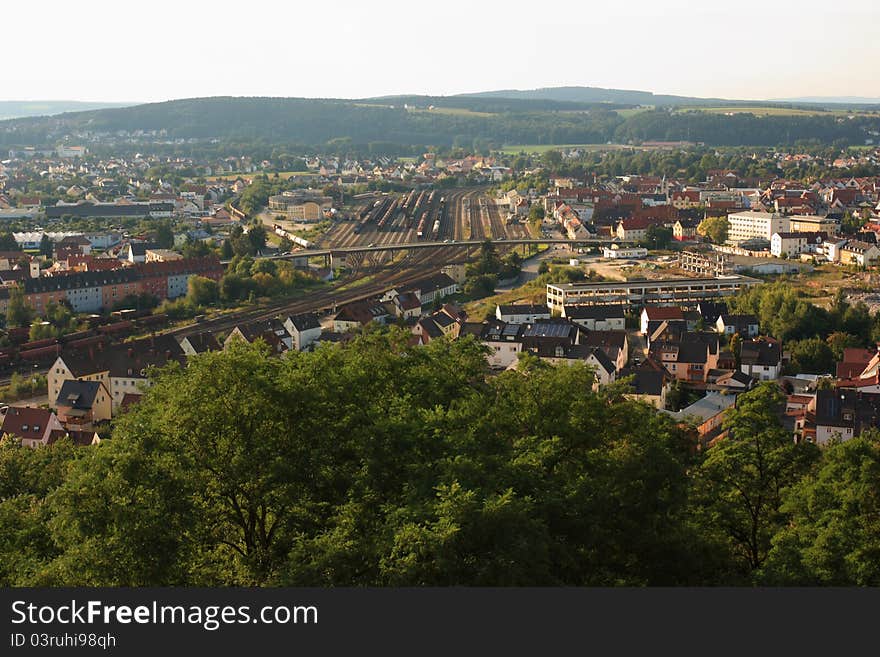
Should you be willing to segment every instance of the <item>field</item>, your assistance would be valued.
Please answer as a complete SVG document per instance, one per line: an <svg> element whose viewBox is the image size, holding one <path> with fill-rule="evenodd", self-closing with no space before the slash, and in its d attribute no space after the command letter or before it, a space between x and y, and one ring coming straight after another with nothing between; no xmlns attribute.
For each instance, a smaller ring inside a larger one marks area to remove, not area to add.
<svg viewBox="0 0 880 657"><path fill-rule="evenodd" d="M847 109L833 109L829 110L780 107L742 106L734 107L689 107L679 110L679 112L694 111L699 111L714 114L736 114L749 113L758 116L803 116L832 115L843 116L862 113L861 112Z"/></svg>
<svg viewBox="0 0 880 657"><path fill-rule="evenodd" d="M625 119L637 114L647 111L653 110L655 106L643 106L643 107L624 109L614 110L618 115Z"/></svg>
<svg viewBox="0 0 880 657"><path fill-rule="evenodd" d="M434 107L432 108L409 108L408 111L418 113L426 113L448 115L486 118L496 116L494 113L474 111L462 108L442 107Z"/></svg>

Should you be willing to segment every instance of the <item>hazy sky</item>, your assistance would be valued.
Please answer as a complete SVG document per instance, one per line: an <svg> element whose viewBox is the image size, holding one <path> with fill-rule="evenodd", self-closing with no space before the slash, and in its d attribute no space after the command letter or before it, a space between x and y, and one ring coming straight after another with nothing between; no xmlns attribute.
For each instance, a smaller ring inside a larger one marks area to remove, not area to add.
<svg viewBox="0 0 880 657"><path fill-rule="evenodd" d="M3 55L0 100L151 101L214 95L258 96L359 97L404 93L441 95L494 89L576 85L632 89L685 95L759 99L801 96L880 96L880 38L880 3L875 0L725 0L647 0L534 2L483 0L402 1L194 0L127 2L100 0L4 0L0 14L0 45Z"/></svg>

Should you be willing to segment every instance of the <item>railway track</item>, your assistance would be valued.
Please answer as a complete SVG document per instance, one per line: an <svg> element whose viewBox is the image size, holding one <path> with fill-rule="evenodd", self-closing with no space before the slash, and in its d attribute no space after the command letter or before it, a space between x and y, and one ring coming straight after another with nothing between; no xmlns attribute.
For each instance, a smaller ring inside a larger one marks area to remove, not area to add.
<svg viewBox="0 0 880 657"><path fill-rule="evenodd" d="M343 290L336 288L318 291L300 299L276 302L270 305L204 321L171 330L171 334L183 336L206 331L215 332L231 329L240 324L274 318L280 315L313 312L323 313L341 305L373 297L395 286L403 285L435 272L452 257L453 249L439 247L427 254L420 255L408 254L386 269L371 282ZM362 274L344 283L348 285L364 278L367 274Z"/></svg>

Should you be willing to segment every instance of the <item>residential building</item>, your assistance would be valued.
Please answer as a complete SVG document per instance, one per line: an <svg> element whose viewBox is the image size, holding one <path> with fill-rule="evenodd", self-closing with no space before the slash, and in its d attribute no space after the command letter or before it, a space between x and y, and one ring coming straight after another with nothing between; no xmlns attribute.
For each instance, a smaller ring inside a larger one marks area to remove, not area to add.
<svg viewBox="0 0 880 657"><path fill-rule="evenodd" d="M728 409L735 406L737 395L724 392L709 392L703 397L687 407L677 412L665 411L672 417L680 422L690 422L694 424L703 447L707 446L709 442L721 432L723 421Z"/></svg>
<svg viewBox="0 0 880 657"><path fill-rule="evenodd" d="M728 243L737 244L754 239L770 240L775 233L789 232L789 218L781 214L755 211L748 211L728 214Z"/></svg>
<svg viewBox="0 0 880 657"><path fill-rule="evenodd" d="M25 447L34 447L45 446L65 435L65 430L55 413L45 409L29 407L10 406L5 410L0 427L0 436L15 436L21 440L21 445Z"/></svg>
<svg viewBox="0 0 880 657"><path fill-rule="evenodd" d="M629 359L629 342L626 330L593 330L591 331L581 331L579 337L579 345L587 347L598 348L603 350L618 372L627 366Z"/></svg>
<svg viewBox="0 0 880 657"><path fill-rule="evenodd" d="M212 332L207 331L189 335L182 338L180 342L180 348L186 356L192 356L212 351L219 351L223 348Z"/></svg>
<svg viewBox="0 0 880 657"><path fill-rule="evenodd" d="M234 341L240 340L252 344L260 339L268 345L272 353L278 354L287 352L293 348L293 339L284 322L277 319L262 320L237 326L229 334L223 344L224 349L228 348Z"/></svg>
<svg viewBox="0 0 880 657"><path fill-rule="evenodd" d="M422 305L432 304L435 301L459 292L459 287L457 283L445 273L439 273L418 280L407 285L401 292L411 291L416 293Z"/></svg>
<svg viewBox="0 0 880 657"><path fill-rule="evenodd" d="M626 368L618 373L618 380L623 378L632 377L630 384L632 391L627 397L647 402L659 410L665 408L667 395L671 388L672 379L664 367L648 359L641 364L630 368Z"/></svg>
<svg viewBox="0 0 880 657"><path fill-rule="evenodd" d="M780 257L784 256L790 258L798 256L804 253L816 253L827 238L827 234L823 232L786 232L782 233L774 233L771 239L770 251L773 256Z"/></svg>
<svg viewBox="0 0 880 657"><path fill-rule="evenodd" d="M341 307L333 318L333 332L342 333L365 326L374 321L384 325L389 317L393 315L393 311L389 311L388 305L374 300L366 300L347 304Z"/></svg>
<svg viewBox="0 0 880 657"><path fill-rule="evenodd" d="M740 371L760 381L775 380L780 376L782 363L782 348L779 342L771 338L757 338L742 342L740 356Z"/></svg>
<svg viewBox="0 0 880 657"><path fill-rule="evenodd" d="M178 342L169 334L123 343L105 346L102 342L77 350L67 350L58 357L48 372L48 395L51 406L56 404L64 381L72 380L100 381L110 393L112 412L116 412L125 394L139 394L150 385L147 375L149 367L161 367L172 361L185 363L185 356Z"/></svg>
<svg viewBox="0 0 880 657"><path fill-rule="evenodd" d="M877 245L855 240L850 240L844 246L839 249L839 262L843 265L852 265L862 267L872 266L877 263L880 254L880 250Z"/></svg>
<svg viewBox="0 0 880 657"><path fill-rule="evenodd" d="M800 422L795 425L801 439L812 441L819 445L826 445L834 441L845 441L862 434L865 430L880 428L880 394L848 389L837 388L832 390L824 389L817 390L813 403L808 406Z"/></svg>
<svg viewBox="0 0 880 657"><path fill-rule="evenodd" d="M653 329L663 321L672 322L685 322L684 312L681 307L669 306L645 306L642 311L640 317L640 330L643 335L649 335ZM654 326L650 325L653 321Z"/></svg>
<svg viewBox="0 0 880 657"><path fill-rule="evenodd" d="M715 326L718 333L728 335L738 334L744 338L749 338L756 337L759 333L759 324L758 320L754 315L748 314L738 314L724 313L717 318Z"/></svg>
<svg viewBox="0 0 880 657"><path fill-rule="evenodd" d="M303 351L307 349L321 337L322 329L316 313L306 313L287 317L284 321L284 326L287 331L292 337L292 347L297 351Z"/></svg>
<svg viewBox="0 0 880 657"><path fill-rule="evenodd" d="M592 331L625 330L625 307L619 303L610 305L564 306L562 310L562 317L569 319L585 329Z"/></svg>
<svg viewBox="0 0 880 657"><path fill-rule="evenodd" d="M97 381L65 380L62 384L59 394L54 404L59 420L67 430L92 430L94 422L109 421L112 415L112 406L111 395L103 382Z"/></svg>
<svg viewBox="0 0 880 657"><path fill-rule="evenodd" d="M514 305L497 305L495 315L496 319L509 323L514 323L521 324L529 322L534 322L540 319L551 319L551 312L545 305L535 304L516 304Z"/></svg>

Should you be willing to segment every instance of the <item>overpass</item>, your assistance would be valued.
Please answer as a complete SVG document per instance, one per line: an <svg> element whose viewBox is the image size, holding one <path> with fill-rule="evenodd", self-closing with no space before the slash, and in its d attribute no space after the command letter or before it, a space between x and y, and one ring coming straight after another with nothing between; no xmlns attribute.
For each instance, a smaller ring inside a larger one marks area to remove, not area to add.
<svg viewBox="0 0 880 657"><path fill-rule="evenodd" d="M265 259L296 259L322 257L329 266L333 259L344 259L350 256L359 256L361 260L365 257L371 260L381 260L384 255L392 256L398 252L440 248L464 250L466 254L472 249L479 249L486 240L451 240L391 243L376 245L315 249L299 249L288 253L266 256ZM535 246L543 244L560 245L568 245L574 247L584 247L591 246L602 247L616 244L621 246L633 244L636 242L596 238L575 240L556 238L532 239L510 239L498 238L490 241L497 246ZM225 266L230 261L223 261Z"/></svg>

